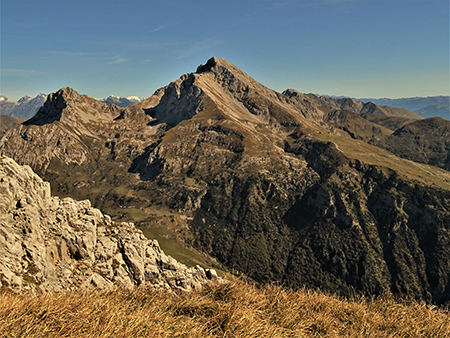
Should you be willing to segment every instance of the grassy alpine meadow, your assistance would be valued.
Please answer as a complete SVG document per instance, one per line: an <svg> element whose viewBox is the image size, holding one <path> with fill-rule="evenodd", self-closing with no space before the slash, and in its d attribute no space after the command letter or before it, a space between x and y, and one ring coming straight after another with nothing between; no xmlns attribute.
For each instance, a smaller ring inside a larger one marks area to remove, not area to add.
<svg viewBox="0 0 450 338"><path fill-rule="evenodd" d="M275 286L256 287L241 281L235 281L206 288L201 291L185 294L139 288L135 290L97 291L80 291L36 296L6 292L0 293L0 337L7 337L285 337L450 337L450 314L448 310L418 302L396 300L389 296L369 299L361 297L353 300L346 300L314 291L303 290L294 291Z"/></svg>

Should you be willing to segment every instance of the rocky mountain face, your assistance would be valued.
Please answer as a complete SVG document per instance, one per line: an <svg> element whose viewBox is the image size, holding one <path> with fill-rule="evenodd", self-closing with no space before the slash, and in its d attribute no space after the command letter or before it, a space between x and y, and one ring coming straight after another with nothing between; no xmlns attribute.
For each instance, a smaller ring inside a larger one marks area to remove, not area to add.
<svg viewBox="0 0 450 338"><path fill-rule="evenodd" d="M80 95L70 88L64 88L55 93L50 94L49 98L41 109L37 112L35 116L17 127L13 133L28 140L24 143L14 136L10 140L7 132L5 144L12 152L19 147L26 146L21 153L25 157L21 163L33 163L33 168L46 168L52 159L56 158L66 164L74 163L81 164L87 161L89 146L84 138L91 138L97 133L91 129L104 122L111 121L120 114L121 109L114 105L103 104L92 98Z"/></svg>
<svg viewBox="0 0 450 338"><path fill-rule="evenodd" d="M183 75L148 98L125 109L99 103L68 88L52 95L34 119L11 129L0 139L0 152L30 166L51 183L53 189L60 197L89 198L95 206L108 211L112 216L139 220L137 224L152 226L151 209L171 210L187 222L176 233L186 243L212 256L236 273L241 272L259 282L277 281L293 287L319 288L347 295L357 292L368 294L393 293L439 303L445 303L450 297L450 210L450 172L437 167L402 159L378 144L385 142L399 125L423 120L411 112L345 99L330 99L291 90L278 93L257 82L237 67L223 59L213 58L195 72Z"/></svg>
<svg viewBox="0 0 450 338"><path fill-rule="evenodd" d="M40 94L33 98L27 96L23 97L17 102L10 100L3 96L1 97L0 104L0 115L5 115L14 117L19 118L23 118L28 119L35 115L36 113L44 103L46 101L47 95L45 94Z"/></svg>
<svg viewBox="0 0 450 338"><path fill-rule="evenodd" d="M19 291L45 292L72 290L78 288L94 287L111 289L116 286L131 288L141 285L146 285L157 288L187 291L200 288L213 280L218 281L217 275L211 270L204 271L201 267L188 268L163 253L157 241L148 239L131 223L112 222L110 217L92 207L89 200L77 201L70 198L61 199L51 196L50 184L44 181L27 166L22 167L10 158L0 156L0 287Z"/></svg>
<svg viewBox="0 0 450 338"><path fill-rule="evenodd" d="M354 113L360 117L353 116L353 118L359 119L359 117L363 118L371 122L375 123L376 127L382 126L391 130L395 130L413 121L420 120L424 118L406 109L387 106L381 106L369 101L365 103L364 102L349 98L332 98L324 96L317 97L313 94L308 94L308 99L323 109L327 110L331 109ZM298 98L304 96L304 95L292 89L288 89L282 93L292 98ZM335 115L335 111L330 113Z"/></svg>

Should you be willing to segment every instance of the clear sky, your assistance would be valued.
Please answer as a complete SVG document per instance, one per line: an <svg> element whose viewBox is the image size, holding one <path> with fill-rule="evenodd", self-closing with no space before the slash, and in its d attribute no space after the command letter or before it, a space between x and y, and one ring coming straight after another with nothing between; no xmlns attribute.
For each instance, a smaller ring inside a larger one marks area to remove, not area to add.
<svg viewBox="0 0 450 338"><path fill-rule="evenodd" d="M278 91L293 87L301 92L374 98L449 95L449 0L324 0L270 1L162 0L156 1L126 0L1 0L1 93L14 101L25 95L35 96L39 93L50 93L68 85L83 94L98 98L114 95L148 97L157 89L169 83L185 73L194 72L199 64L204 63L212 56L226 59L265 85Z"/></svg>

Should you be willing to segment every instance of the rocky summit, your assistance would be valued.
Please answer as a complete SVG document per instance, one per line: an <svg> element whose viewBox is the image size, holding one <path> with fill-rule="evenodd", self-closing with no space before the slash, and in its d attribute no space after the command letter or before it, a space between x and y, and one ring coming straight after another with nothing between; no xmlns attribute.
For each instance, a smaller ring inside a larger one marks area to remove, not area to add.
<svg viewBox="0 0 450 338"><path fill-rule="evenodd" d="M275 281L294 288L309 287L350 295L356 292L371 295L390 293L445 304L450 298L450 174L445 165L446 157L442 154L450 140L446 125L439 129L443 144L437 147L417 139L418 148L426 155L421 157L394 146L397 140L414 138L410 131L424 139L431 125L445 123L440 120L429 122L406 110L345 99L332 99L303 93L290 89L280 93L266 87L228 61L214 57L194 72L183 75L147 98L126 108L100 103L67 87L49 96L45 104L33 119L8 130L0 140L0 153L30 166L49 183L60 198L90 199L94 206L108 212L114 219L133 221L143 229L166 228L187 247L192 247L214 258L232 272L245 275L260 283Z"/></svg>
<svg viewBox="0 0 450 338"><path fill-rule="evenodd" d="M162 289L172 289L184 291L201 288L203 284L219 280L214 270L205 270L200 267L188 268L162 252L157 241L148 239L131 223L119 223L111 221L110 217L92 207L89 200L77 201L70 198L61 199L51 196L50 184L44 181L27 166L20 166L12 159L0 156L0 286L15 291L31 291L37 293L43 292L72 290L78 288L97 287L103 289L110 289L117 286L131 288L141 285Z"/></svg>

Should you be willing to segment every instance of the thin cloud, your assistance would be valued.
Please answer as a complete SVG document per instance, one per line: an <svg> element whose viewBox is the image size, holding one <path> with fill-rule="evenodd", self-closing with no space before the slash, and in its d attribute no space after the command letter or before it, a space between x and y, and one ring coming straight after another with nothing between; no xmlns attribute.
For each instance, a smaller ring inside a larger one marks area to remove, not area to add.
<svg viewBox="0 0 450 338"><path fill-rule="evenodd" d="M119 64L124 63L126 62L126 58L125 60L122 56L114 56L112 61L107 63L112 65L115 64Z"/></svg>
<svg viewBox="0 0 450 338"><path fill-rule="evenodd" d="M50 55L57 56L61 56L67 58L103 58L108 56L109 54L108 53L100 52L86 52L66 51L59 51L55 50L57 51L48 51L47 53Z"/></svg>
<svg viewBox="0 0 450 338"><path fill-rule="evenodd" d="M156 28L149 31L149 33L154 33L159 31L165 27L164 25L160 25L160 26Z"/></svg>
<svg viewBox="0 0 450 338"><path fill-rule="evenodd" d="M102 62L108 64L118 64L125 63L126 59L120 55L114 55L110 53L102 52L88 52L66 51L60 51L54 50L56 51L47 51L48 55L59 58L70 59L75 59L79 60L81 59L86 60L90 60Z"/></svg>
<svg viewBox="0 0 450 338"><path fill-rule="evenodd" d="M2 68L0 71L2 75L7 76L26 77L34 77L39 76L44 74L45 73L41 71L22 69L21 69Z"/></svg>
<svg viewBox="0 0 450 338"><path fill-rule="evenodd" d="M117 48L125 48L137 50L152 50L165 47L177 46L181 44L178 42L156 42L154 43L150 42L128 41L94 41L98 45L113 46Z"/></svg>
<svg viewBox="0 0 450 338"><path fill-rule="evenodd" d="M167 22L155 28L148 31L146 32L149 33L155 33L163 29L176 26L185 21L187 20L179 20L177 21L171 22L167 23Z"/></svg>

